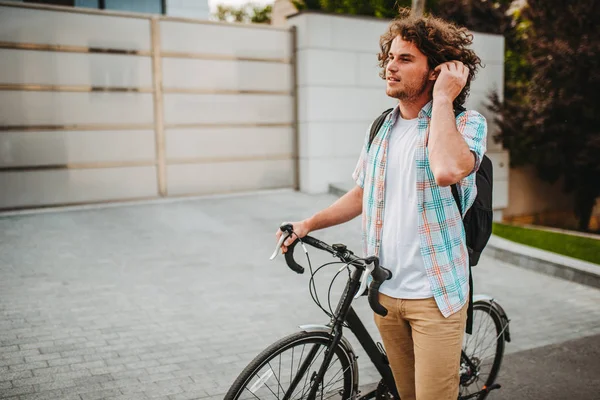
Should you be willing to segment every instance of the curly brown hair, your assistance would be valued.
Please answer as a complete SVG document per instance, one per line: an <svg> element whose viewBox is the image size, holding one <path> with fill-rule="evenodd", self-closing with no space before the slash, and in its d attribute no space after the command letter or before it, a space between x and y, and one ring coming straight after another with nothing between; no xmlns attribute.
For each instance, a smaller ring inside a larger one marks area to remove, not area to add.
<svg viewBox="0 0 600 400"><path fill-rule="evenodd" d="M390 48L393 39L400 35L403 40L411 42L427 57L429 68L434 69L443 62L458 60L470 69L466 85L454 101L454 107L462 106L465 102L470 90L470 84L477 71L478 65L482 65L480 59L473 50L466 48L473 42L473 36L465 27L460 27L436 17L430 16L423 17L411 15L410 8L400 8L399 15L391 22L387 31L380 38L380 51L378 55L379 65L382 69L380 76L385 80Z"/></svg>

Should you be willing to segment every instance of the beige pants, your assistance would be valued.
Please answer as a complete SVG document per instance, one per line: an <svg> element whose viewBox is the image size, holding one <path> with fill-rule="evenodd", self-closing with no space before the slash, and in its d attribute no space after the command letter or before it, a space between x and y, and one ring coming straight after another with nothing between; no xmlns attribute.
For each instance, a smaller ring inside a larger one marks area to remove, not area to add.
<svg viewBox="0 0 600 400"><path fill-rule="evenodd" d="M467 305L460 311L446 318L440 312L433 298L413 300L398 299L380 294L380 302L388 311L386 318L375 314L375 322L381 334L401 400L456 400L458 396L460 357L467 315Z"/></svg>

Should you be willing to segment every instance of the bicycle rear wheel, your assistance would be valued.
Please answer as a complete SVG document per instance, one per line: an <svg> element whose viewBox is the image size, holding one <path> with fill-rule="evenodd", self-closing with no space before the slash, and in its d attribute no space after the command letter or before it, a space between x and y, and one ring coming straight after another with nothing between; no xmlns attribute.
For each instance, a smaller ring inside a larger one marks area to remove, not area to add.
<svg viewBox="0 0 600 400"><path fill-rule="evenodd" d="M473 368L461 358L460 394L459 399L473 394L482 391L484 387L489 387L494 383L499 371L504 352L505 342L503 333L504 325L499 314L489 302L475 302L473 306L473 327L471 335L465 335L463 350L475 368ZM489 393L484 392L473 398L477 400L484 400Z"/></svg>
<svg viewBox="0 0 600 400"><path fill-rule="evenodd" d="M258 399L262 400L271 399L301 400L306 399L315 377L323 362L325 353L331 343L331 338L326 332L298 332L282 339L270 346L261 353L245 368L232 385L224 400ZM354 358L339 344L334 350L334 354L323 380L319 385L316 399L350 399L358 383L354 381Z"/></svg>

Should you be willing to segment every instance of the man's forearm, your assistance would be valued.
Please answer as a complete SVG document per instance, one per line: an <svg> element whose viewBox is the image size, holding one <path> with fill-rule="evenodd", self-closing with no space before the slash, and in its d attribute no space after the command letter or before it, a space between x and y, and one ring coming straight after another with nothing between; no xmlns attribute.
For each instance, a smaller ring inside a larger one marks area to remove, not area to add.
<svg viewBox="0 0 600 400"><path fill-rule="evenodd" d="M475 159L467 144L458 131L456 125L452 102L447 99L434 99L433 103L432 116L428 141L429 159L430 165L438 185L443 186L448 186L457 182L470 173L474 165Z"/></svg>
<svg viewBox="0 0 600 400"><path fill-rule="evenodd" d="M352 190L348 192L329 207L319 212L307 220L310 231L313 231L326 228L344 223L351 220L361 214L362 212L363 189L357 186L355 186Z"/></svg>

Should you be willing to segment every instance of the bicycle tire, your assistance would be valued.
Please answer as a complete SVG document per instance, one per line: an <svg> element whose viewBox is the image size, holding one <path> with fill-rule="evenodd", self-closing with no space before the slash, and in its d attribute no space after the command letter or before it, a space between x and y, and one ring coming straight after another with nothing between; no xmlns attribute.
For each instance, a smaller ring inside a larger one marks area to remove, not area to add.
<svg viewBox="0 0 600 400"><path fill-rule="evenodd" d="M279 340L268 347L253 359L235 380L230 389L225 396L223 400L238 400L252 380L269 362L286 351L298 345L317 344L326 348L331 342L331 336L324 332L299 332L290 335ZM354 362L353 356L339 344L334 351L342 366L343 376L343 387L344 393L341 397L345 399L352 397L358 386L358 382L353 382L354 378L354 368L357 367ZM254 394L252 398L260 398ZM278 378L277 383L281 386ZM307 372L310 372L310 366Z"/></svg>
<svg viewBox="0 0 600 400"><path fill-rule="evenodd" d="M473 305L473 314L475 319L475 312L480 311L489 316L493 322L496 335L495 344L496 348L494 353L494 357L490 371L486 380L482 387L489 387L494 384L499 372L504 354L505 344L505 340L503 331L504 325L501 316L489 302L484 301L482 302L475 302ZM485 400L490 392L485 392L477 396L475 400ZM463 389L464 387L461 381L460 393L461 397L463 394ZM474 334L476 329L474 324L473 332ZM470 356L467 351L465 350L468 356ZM464 344L462 349L465 349Z"/></svg>

